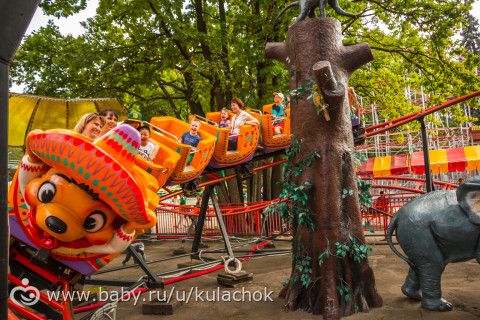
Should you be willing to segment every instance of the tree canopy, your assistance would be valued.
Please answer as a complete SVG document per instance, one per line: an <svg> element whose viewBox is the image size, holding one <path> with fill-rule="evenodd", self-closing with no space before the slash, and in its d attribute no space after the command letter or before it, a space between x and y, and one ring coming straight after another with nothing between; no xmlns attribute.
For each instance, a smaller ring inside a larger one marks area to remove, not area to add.
<svg viewBox="0 0 480 320"><path fill-rule="evenodd" d="M265 42L282 41L299 10L292 8L276 21L277 14L291 2L259 0L242 1L170 0L127 0L114 1L100 0L96 15L83 23L87 31L80 36L63 35L53 21L27 37L17 53L11 72L13 81L24 85L29 93L60 97L117 97L129 108L138 109L148 117L155 115L171 115L184 118L190 113L201 114L224 107L233 96L238 96L245 100L247 106L257 108L273 99L272 91L288 92L288 73L282 64L264 59ZM350 83L358 93L380 106L382 118L394 118L417 109L403 94L406 87L422 89L429 94L430 103L440 102L451 96L457 96L480 89L479 78L475 71L480 65L478 21L469 14L473 0L467 0L462 3L452 0L441 1L431 0L406 1L402 0L367 0L363 1L339 1L344 9L358 14L358 18L337 17L342 21L346 43L369 42L376 57L375 61L354 74ZM45 13L58 17L71 15L85 8L86 0L44 0L41 5ZM334 16L333 10L329 9L327 15Z"/></svg>

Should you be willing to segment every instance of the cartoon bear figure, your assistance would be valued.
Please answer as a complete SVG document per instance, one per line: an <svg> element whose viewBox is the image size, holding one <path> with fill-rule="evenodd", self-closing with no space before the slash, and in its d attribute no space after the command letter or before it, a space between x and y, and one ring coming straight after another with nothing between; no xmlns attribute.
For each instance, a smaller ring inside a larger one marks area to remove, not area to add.
<svg viewBox="0 0 480 320"><path fill-rule="evenodd" d="M30 241L39 247L49 249L54 255L63 256L89 257L122 252L143 229L152 227L157 222L153 210L158 201L144 172L133 164L140 142L140 135L135 129L127 125L121 125L94 142L79 134L66 130L33 131L27 138L27 152L21 161L18 173L18 188L29 210L25 217L18 217L22 222Z"/></svg>

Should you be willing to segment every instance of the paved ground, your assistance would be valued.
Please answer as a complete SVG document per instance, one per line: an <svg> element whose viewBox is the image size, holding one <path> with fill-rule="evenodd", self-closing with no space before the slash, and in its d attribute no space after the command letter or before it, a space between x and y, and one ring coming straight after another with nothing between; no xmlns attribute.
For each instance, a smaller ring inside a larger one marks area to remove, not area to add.
<svg viewBox="0 0 480 320"><path fill-rule="evenodd" d="M174 288L174 295L178 293L180 298L192 291L191 301L195 295L195 289L204 291L202 297L204 301L220 291L226 298L228 294L232 297L235 290L247 291L254 295L252 299L272 291L273 302L224 302L192 301L179 307L173 316L144 316L141 312L141 302L134 306L132 302L118 304L117 319L135 320L140 319L191 319L200 320L223 319L227 320L244 319L294 320L299 319L321 319L321 316L314 316L303 311L289 312L284 309L282 300L278 298L278 293L282 287L281 283L290 275L291 256L287 255L253 259L243 265L246 270L254 273L254 281L234 289L219 288L216 281L218 272L191 279L166 288L168 293ZM404 297L400 291L400 287L406 275L407 265L394 255L386 245L376 245L369 259L375 273L378 289L384 300L384 307L373 310L369 313L353 315L348 319L480 319L480 266L474 261L448 265L443 277L443 287L444 297L454 304L454 311L443 313L428 312L420 308L420 304ZM171 255L172 249L180 246L178 241L165 241L146 245L148 259L154 259ZM123 279L138 279L142 273L137 269L129 269L108 274L96 276L96 278ZM185 258L177 261L156 264L152 267L157 273L175 268L178 262L187 261ZM291 243L277 241L277 248L289 248ZM109 267L119 266L122 258L117 258ZM220 247L221 243L210 243L211 247ZM139 298L148 300L149 296L145 294ZM229 293L223 293L224 289Z"/></svg>

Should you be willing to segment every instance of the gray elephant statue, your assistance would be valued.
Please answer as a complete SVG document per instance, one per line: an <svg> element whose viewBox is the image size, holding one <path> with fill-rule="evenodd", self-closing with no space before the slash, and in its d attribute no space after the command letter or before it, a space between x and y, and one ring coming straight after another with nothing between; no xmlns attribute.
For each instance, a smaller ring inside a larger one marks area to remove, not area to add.
<svg viewBox="0 0 480 320"><path fill-rule="evenodd" d="M480 264L480 175L469 179L456 190L435 191L419 197L406 204L396 213L388 227L387 236L387 241L394 253L409 264L410 268L402 289L403 294L412 299L421 300L422 307L429 310L442 311L452 311L453 305L441 297L441 276L447 264L451 262L458 262L476 259ZM406 255L406 257L399 252L392 243L392 236L395 230L398 242Z"/></svg>

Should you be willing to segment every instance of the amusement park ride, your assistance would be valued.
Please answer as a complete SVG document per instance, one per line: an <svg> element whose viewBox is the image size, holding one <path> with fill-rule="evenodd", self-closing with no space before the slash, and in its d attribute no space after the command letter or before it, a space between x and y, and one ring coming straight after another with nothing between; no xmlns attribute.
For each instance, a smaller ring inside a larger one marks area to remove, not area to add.
<svg viewBox="0 0 480 320"><path fill-rule="evenodd" d="M73 319L75 313L88 312L82 319L99 319L101 314L110 312L114 308L106 302L73 309L70 301L50 301L43 290L67 292L84 284L90 284L127 287L127 295L154 289L224 268L226 281L240 281L249 275L240 273L244 261L257 250L267 245L270 238L266 236L244 256L235 256L214 189L214 185L229 179L236 179L241 190L243 180L250 179L255 172L284 163L284 159L254 168L250 165L255 161L272 158L283 153L290 143L290 109L285 113L283 134L275 134L272 125L271 105L265 105L262 110L246 110L260 122L260 126L245 125L241 127L236 150L229 150L228 130L216 126L220 116L218 112L208 113L206 117L194 116L202 123L199 132L202 139L195 149L178 140L182 133L188 131L188 123L172 117L155 117L150 120L151 141L158 146L159 152L154 161L150 162L137 155L140 138L139 132L127 125L120 125L95 141L65 129L30 132L26 140L26 151L8 190L8 208L0 207L2 211L7 212L11 238L4 237L0 239L3 254L9 253L8 289L1 282L0 291L4 303L8 299L8 319L17 319L13 312L26 319ZM190 182L202 177L203 182L199 186L204 188L191 252L183 255L197 259L206 215L211 203L225 246L226 256L219 260L208 261L195 266L205 270L186 274L194 268L187 267L161 273L154 272L129 245L146 230L155 226L157 218L155 211L159 203L178 194L195 192L198 184ZM10 45L9 50L1 51L2 85L1 106L8 105L8 65L39 1L22 2L23 6L1 1L3 19L0 23L0 38ZM349 89L350 104L355 115L351 125L356 144L362 144L366 138L395 128L412 121L421 121L428 192L433 187L429 167L427 135L423 118L431 113L480 95L480 91L404 117L363 129L360 125L360 108L353 89ZM104 267L124 250L129 250L146 275L138 281L100 280L90 278L93 274L106 273ZM0 112L2 154L6 154L7 117ZM163 187L180 184L191 187L159 197L157 193ZM6 159L2 159L0 166L2 177L1 194L7 194L3 173L7 172ZM226 177L217 174L227 168L234 169L236 173ZM7 314L0 314L0 319L7 319ZM12 300L27 302L22 305Z"/></svg>
<svg viewBox="0 0 480 320"><path fill-rule="evenodd" d="M194 258L198 256L203 227L208 207L211 202L224 241L227 255L224 261L205 262L210 270L218 270L224 265L227 274L234 278L241 269L241 261L234 254L214 189L215 184L235 177L241 187L242 180L250 178L254 172L285 162L270 163L258 168L248 167L251 162L280 155L290 142L289 111L285 116L284 134L273 135L272 120L269 112L271 105L267 105L260 111L248 111L260 121L261 126L245 125L241 127L237 150L228 151L228 129L215 127L220 113L208 113L206 118L196 117L202 124L198 134L203 138L188 162L193 147L181 143L177 137L188 130L189 124L173 117L154 117L151 121L151 141L159 146L159 152L154 162L149 162L136 155L140 137L137 131L128 125L120 125L95 141L68 130L58 129L44 131L34 130L26 137L27 150L9 188L9 220L11 233L9 282L11 286L26 286L21 279L29 279L29 285L41 290L68 290L79 284L90 284L128 287L130 291L160 288L180 278L166 279L170 274L190 271L189 267L157 274L128 245L147 228L154 226L156 222L155 211L159 202L182 193L196 191L186 189L168 194L160 199L156 192L166 185L185 184L205 175L204 189L191 252L186 255ZM139 281L99 280L87 278L96 273L127 248L147 275ZM42 314L51 319L72 319L74 313L102 306L98 304L73 310L68 301L58 302L48 301L44 295L40 295L40 301L30 309L9 301L10 309L29 319L40 319ZM432 110L439 110L438 105L418 114L403 117L385 124L383 129L379 126L365 128L365 136L370 136L374 130L384 130L422 117ZM227 168L234 168L237 173L229 177L219 177L215 173ZM450 101L440 106L446 107L477 95L478 93ZM355 122L352 131L364 132ZM349 92L351 100L355 92L351 88Z"/></svg>

